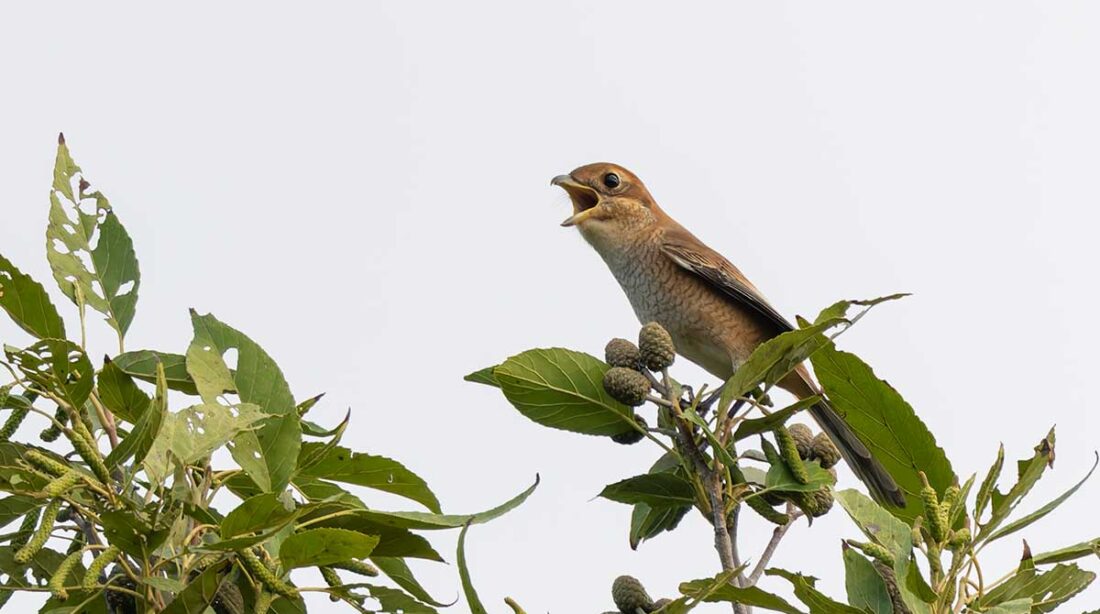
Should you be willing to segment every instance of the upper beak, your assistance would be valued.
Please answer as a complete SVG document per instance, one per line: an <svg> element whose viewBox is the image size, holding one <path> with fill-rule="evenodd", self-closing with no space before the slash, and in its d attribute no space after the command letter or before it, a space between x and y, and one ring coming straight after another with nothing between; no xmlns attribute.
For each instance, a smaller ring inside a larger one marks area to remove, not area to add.
<svg viewBox="0 0 1100 614"><path fill-rule="evenodd" d="M568 175L558 175L551 180L551 184L563 188L570 197L573 204L574 214L563 221L560 226L567 227L572 226L581 222L589 216L591 211L599 204L599 194L591 188L578 182Z"/></svg>

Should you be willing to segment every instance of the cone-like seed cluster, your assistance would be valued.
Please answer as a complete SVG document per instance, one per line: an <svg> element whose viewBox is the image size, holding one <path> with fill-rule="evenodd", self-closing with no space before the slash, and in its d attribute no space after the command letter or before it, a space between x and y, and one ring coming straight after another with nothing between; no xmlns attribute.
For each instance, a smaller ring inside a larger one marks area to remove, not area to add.
<svg viewBox="0 0 1100 614"><path fill-rule="evenodd" d="M666 606L672 603L672 600L667 598L663 598L654 602L652 606L652 611L656 612L661 608Z"/></svg>
<svg viewBox="0 0 1100 614"><path fill-rule="evenodd" d="M632 428L631 430L610 436L614 442L625 445L631 445L640 442L646 436L641 432ZM642 416L635 415L634 419L643 429L647 427L647 423Z"/></svg>
<svg viewBox="0 0 1100 614"><path fill-rule="evenodd" d="M643 326L639 334L639 347L642 363L652 371L660 371L667 368L673 364L675 357L675 348L671 336L662 326L655 322L650 322Z"/></svg>
<svg viewBox="0 0 1100 614"><path fill-rule="evenodd" d="M55 522L57 514L63 503L61 499L54 499L44 509L39 526L24 546L17 551L14 556L15 562L22 565L28 563L41 549L49 538Z"/></svg>
<svg viewBox="0 0 1100 614"><path fill-rule="evenodd" d="M811 458L813 451L814 435L811 430L807 425L798 423L788 426L787 428L791 436L795 441L798 451L800 457L807 460Z"/></svg>
<svg viewBox="0 0 1100 614"><path fill-rule="evenodd" d="M879 561L871 562L885 583L887 592L891 600L894 614L913 614L905 603L897 584L897 580L891 565L888 565Z"/></svg>
<svg viewBox="0 0 1100 614"><path fill-rule="evenodd" d="M100 575L106 568L111 563L120 555L121 551L118 547L112 545L101 552L89 565L85 574L82 585L83 589L91 589L98 585Z"/></svg>
<svg viewBox="0 0 1100 614"><path fill-rule="evenodd" d="M824 515L830 511L834 503L834 496L831 488L826 487L809 493L802 493L802 508L812 517L819 517Z"/></svg>
<svg viewBox="0 0 1100 614"><path fill-rule="evenodd" d="M50 578L47 585L52 594L59 599L64 600L68 598L68 591L64 588L65 582L78 561L82 558L83 551L78 551L68 555L58 566L53 574Z"/></svg>
<svg viewBox="0 0 1100 614"><path fill-rule="evenodd" d="M827 469L836 465L841 458L840 452L828 436L823 432L815 436L812 442L811 449L811 457L819 460L822 467Z"/></svg>
<svg viewBox="0 0 1100 614"><path fill-rule="evenodd" d="M211 604L211 609L217 614L242 614L244 611L244 599L238 586L232 582L223 582L219 588L214 600Z"/></svg>
<svg viewBox="0 0 1100 614"><path fill-rule="evenodd" d="M646 613L652 609L653 601L646 591L643 585L634 577L624 575L616 578L613 583L612 590L612 596L616 606L622 614L636 614L639 609Z"/></svg>
<svg viewBox="0 0 1100 614"><path fill-rule="evenodd" d="M332 565L333 568L346 570L363 576L374 577L378 576L380 572L375 566L365 561L351 560L336 563Z"/></svg>
<svg viewBox="0 0 1100 614"><path fill-rule="evenodd" d="M631 407L643 405L651 387L649 379L637 371L624 367L611 367L605 374L603 380L603 387L613 399Z"/></svg>
<svg viewBox="0 0 1100 614"><path fill-rule="evenodd" d="M296 598L298 594L297 590L288 583L276 576L274 572L265 565L251 549L246 549L238 552L240 560L255 579L272 592L278 595L290 598Z"/></svg>
<svg viewBox="0 0 1100 614"><path fill-rule="evenodd" d="M613 338L605 347L605 362L613 367L622 367L637 370L641 365L641 354L639 349L635 344L628 340L620 338Z"/></svg>

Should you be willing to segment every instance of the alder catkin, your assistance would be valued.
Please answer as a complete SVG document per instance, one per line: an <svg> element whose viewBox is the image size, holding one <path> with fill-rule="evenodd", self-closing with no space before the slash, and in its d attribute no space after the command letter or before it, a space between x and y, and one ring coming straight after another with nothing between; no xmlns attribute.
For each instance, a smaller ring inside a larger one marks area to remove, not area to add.
<svg viewBox="0 0 1100 614"><path fill-rule="evenodd" d="M257 581L278 595L294 599L298 594L297 590L288 583L276 576L274 572L265 565L251 549L246 549L238 552L238 556L244 565Z"/></svg>
<svg viewBox="0 0 1100 614"><path fill-rule="evenodd" d="M63 475L54 479L44 487L43 492L51 498L55 498L67 493L70 490L81 480L81 474L74 470L70 470Z"/></svg>
<svg viewBox="0 0 1100 614"><path fill-rule="evenodd" d="M103 483L108 485L111 481L111 477L100 452L91 433L81 420L77 420L73 425L69 438L74 448L96 476Z"/></svg>
<svg viewBox="0 0 1100 614"><path fill-rule="evenodd" d="M780 426L774 431L780 454L795 480L802 484L808 483L810 479L808 472L799 454L797 444L786 427Z"/></svg>
<svg viewBox="0 0 1100 614"><path fill-rule="evenodd" d="M47 585L52 594L57 598L63 600L68 599L68 594L65 588L65 582L76 564L82 557L84 551L80 550L70 554L59 564L54 573L50 578Z"/></svg>
<svg viewBox="0 0 1100 614"><path fill-rule="evenodd" d="M61 508L63 501L59 499L53 499L44 509L39 526L24 546L17 551L14 556L15 562L22 565L28 563L41 549L49 538L55 522L57 515Z"/></svg>
<svg viewBox="0 0 1100 614"><path fill-rule="evenodd" d="M331 564L333 568L345 570L361 575L371 577L377 577L380 572L375 566L365 561L350 559L350 560Z"/></svg>
<svg viewBox="0 0 1100 614"><path fill-rule="evenodd" d="M37 450L32 449L25 453L24 458L29 464L55 477L59 477L64 475L70 471L70 468L61 462Z"/></svg>
<svg viewBox="0 0 1100 614"><path fill-rule="evenodd" d="M111 563L120 555L121 551L119 547L111 545L104 550L89 564L82 583L83 589L91 589L95 587L99 584L99 576L106 568Z"/></svg>

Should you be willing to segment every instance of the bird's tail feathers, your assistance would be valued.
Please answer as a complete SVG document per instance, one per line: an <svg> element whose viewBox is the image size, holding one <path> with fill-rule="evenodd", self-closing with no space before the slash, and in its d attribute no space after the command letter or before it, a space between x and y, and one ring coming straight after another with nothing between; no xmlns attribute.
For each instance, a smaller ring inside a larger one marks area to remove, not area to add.
<svg viewBox="0 0 1100 614"><path fill-rule="evenodd" d="M823 400L808 410L816 421L837 447L844 459L856 475L869 489L873 498L881 504L889 504L900 508L906 506L906 498L900 487L881 463L877 460L844 420L827 401Z"/></svg>

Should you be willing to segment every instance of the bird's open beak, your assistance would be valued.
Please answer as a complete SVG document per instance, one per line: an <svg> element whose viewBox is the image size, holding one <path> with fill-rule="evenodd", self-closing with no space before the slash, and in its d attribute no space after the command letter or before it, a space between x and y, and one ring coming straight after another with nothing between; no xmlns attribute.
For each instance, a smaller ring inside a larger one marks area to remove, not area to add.
<svg viewBox="0 0 1100 614"><path fill-rule="evenodd" d="M558 175L551 180L551 184L563 188L571 199L573 206L573 215L562 222L561 226L566 227L573 226L585 220L599 203L599 194L591 188L576 181L570 175Z"/></svg>

